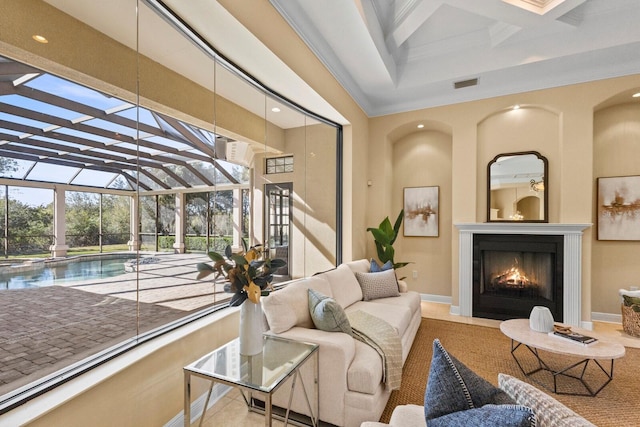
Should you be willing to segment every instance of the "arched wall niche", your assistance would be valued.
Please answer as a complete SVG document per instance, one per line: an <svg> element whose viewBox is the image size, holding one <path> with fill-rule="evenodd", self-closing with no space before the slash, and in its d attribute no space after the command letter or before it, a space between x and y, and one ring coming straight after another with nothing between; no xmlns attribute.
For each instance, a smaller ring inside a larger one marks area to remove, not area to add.
<svg viewBox="0 0 640 427"><path fill-rule="evenodd" d="M450 135L452 134L452 127L444 122L432 120L415 120L394 128L391 132L389 132L387 140L392 144L410 134L414 132L435 131ZM418 128L418 125L423 125L423 128Z"/></svg>
<svg viewBox="0 0 640 427"><path fill-rule="evenodd" d="M592 221L594 225L592 236L592 261L590 266L592 278L592 311L599 313L620 313L620 301L617 289L637 285L637 278L640 274L640 267L637 262L637 254L640 249L640 241L628 240L599 240L599 230L609 218L598 218L598 206L601 202L598 193L598 178L640 175L640 165L637 160L640 156L640 100L635 102L631 95L640 91L638 86L615 94L595 107L593 121L593 196Z"/></svg>
<svg viewBox="0 0 640 427"><path fill-rule="evenodd" d="M547 106L531 105L520 105L518 109L508 108L496 111L488 115L477 124L477 168L476 173L477 193L476 218L478 222L487 222L487 165L497 154L530 151L537 151L548 160L549 201L549 222L558 222L559 216L559 202L560 192L557 183L554 189L560 174L560 162L562 140L561 135L562 114ZM515 190L511 196L514 200L524 198L522 192L516 196Z"/></svg>
<svg viewBox="0 0 640 427"><path fill-rule="evenodd" d="M594 114L600 111L610 107L615 106L622 104L633 103L634 98L632 96L637 93L640 93L640 87L636 86L619 92L609 97L595 106L594 109Z"/></svg>
<svg viewBox="0 0 640 427"><path fill-rule="evenodd" d="M405 276L410 288L424 294L437 295L448 297L451 292L451 282L452 202L452 127L445 123L431 120L409 122L396 128L387 135L391 152L392 194L390 218L393 222L404 205L404 189L415 187L438 187L439 196L438 205L438 236L426 237L404 236L404 222L400 232L400 236L394 246L396 250L396 261L406 261L412 263L398 271L399 278ZM418 129L417 124L423 124L424 128Z"/></svg>

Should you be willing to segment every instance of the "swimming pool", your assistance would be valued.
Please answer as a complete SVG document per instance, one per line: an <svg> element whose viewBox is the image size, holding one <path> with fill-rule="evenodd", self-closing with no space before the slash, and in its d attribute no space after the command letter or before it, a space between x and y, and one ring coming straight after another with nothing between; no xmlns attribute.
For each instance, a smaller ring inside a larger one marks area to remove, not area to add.
<svg viewBox="0 0 640 427"><path fill-rule="evenodd" d="M125 273L125 264L128 260L135 259L135 255L123 257L117 257L82 259L61 262L39 263L28 269L21 267L13 267L0 272L0 290L19 289L43 287L75 281L113 277Z"/></svg>

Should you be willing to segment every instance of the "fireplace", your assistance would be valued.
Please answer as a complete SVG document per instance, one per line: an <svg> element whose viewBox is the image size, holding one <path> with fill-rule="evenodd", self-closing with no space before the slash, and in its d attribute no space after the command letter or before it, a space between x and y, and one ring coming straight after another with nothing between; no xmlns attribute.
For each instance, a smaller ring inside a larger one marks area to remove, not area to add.
<svg viewBox="0 0 640 427"><path fill-rule="evenodd" d="M476 235L488 234L535 235L541 236L550 235L563 237L563 292L562 297L563 317L554 320L570 325L590 329L590 321L582 321L582 282L581 278L582 252L582 241L583 231L592 224L544 223L499 223L491 222L489 223L456 223L455 227L459 230L458 287L458 305L451 305L451 313L457 315L468 317L473 317L473 242Z"/></svg>
<svg viewBox="0 0 640 427"><path fill-rule="evenodd" d="M563 319L563 245L564 237L560 235L483 234L476 234L473 238L473 316L503 320L514 318L528 317L533 306L545 306L549 308L555 319Z"/></svg>

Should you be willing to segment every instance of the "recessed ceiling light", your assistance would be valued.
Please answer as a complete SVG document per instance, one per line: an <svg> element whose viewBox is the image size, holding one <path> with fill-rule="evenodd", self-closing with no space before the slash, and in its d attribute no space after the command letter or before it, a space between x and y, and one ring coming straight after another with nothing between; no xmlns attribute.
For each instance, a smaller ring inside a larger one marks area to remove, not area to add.
<svg viewBox="0 0 640 427"><path fill-rule="evenodd" d="M276 107L274 107L270 110L273 112L277 113L281 111L280 108Z"/></svg>
<svg viewBox="0 0 640 427"><path fill-rule="evenodd" d="M43 36L39 35L35 34L37 35L33 35L32 38L36 41L43 44L47 44L48 42L48 40Z"/></svg>
<svg viewBox="0 0 640 427"><path fill-rule="evenodd" d="M520 105L517 104L512 107L513 110L517 110L520 109Z"/></svg>
<svg viewBox="0 0 640 427"><path fill-rule="evenodd" d="M417 128L420 129L424 128L424 124L419 124L418 123Z"/></svg>
<svg viewBox="0 0 640 427"><path fill-rule="evenodd" d="M640 98L640 92L636 93L631 96L634 98Z"/></svg>

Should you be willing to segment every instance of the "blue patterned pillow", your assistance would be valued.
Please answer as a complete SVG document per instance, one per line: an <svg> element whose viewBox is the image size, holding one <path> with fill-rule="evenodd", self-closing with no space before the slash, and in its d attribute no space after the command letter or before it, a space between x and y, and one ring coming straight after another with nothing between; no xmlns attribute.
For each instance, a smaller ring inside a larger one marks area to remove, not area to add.
<svg viewBox="0 0 640 427"><path fill-rule="evenodd" d="M330 332L343 332L352 336L353 334L351 327L346 314L343 309L334 299L320 293L310 288L308 292L309 311L313 322L316 328L322 330Z"/></svg>
<svg viewBox="0 0 640 427"><path fill-rule="evenodd" d="M488 404L514 406L515 402L503 391L476 374L446 351L438 339L433 341L433 353L424 401L425 411L425 417L428 425L432 426L432 420L457 412L480 408ZM479 415L469 414L469 416L488 416L483 412L479 412Z"/></svg>
<svg viewBox="0 0 640 427"><path fill-rule="evenodd" d="M390 260L386 262L381 266L372 258L370 262L370 273L373 273L385 271L391 269L393 269L393 265Z"/></svg>
<svg viewBox="0 0 640 427"><path fill-rule="evenodd" d="M455 412L432 419L428 421L428 427L435 427L468 426L481 427L526 427L535 426L535 416L533 412L530 408L519 405L498 405L488 404L481 407L462 411Z"/></svg>

